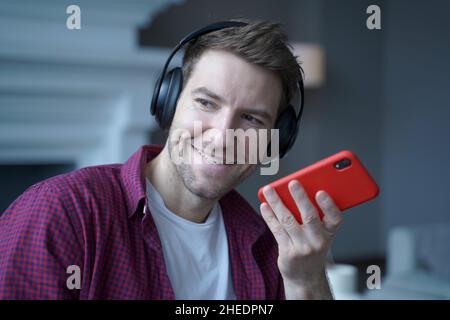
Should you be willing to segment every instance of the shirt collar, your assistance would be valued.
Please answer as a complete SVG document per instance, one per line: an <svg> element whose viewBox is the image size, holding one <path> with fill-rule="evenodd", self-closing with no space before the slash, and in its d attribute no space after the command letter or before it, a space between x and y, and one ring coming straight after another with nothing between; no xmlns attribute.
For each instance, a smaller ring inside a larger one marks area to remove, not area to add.
<svg viewBox="0 0 450 320"><path fill-rule="evenodd" d="M156 145L144 145L137 150L123 165L121 169L121 179L125 192L128 211L128 217L131 218L138 209L143 207L142 205L146 198L145 173L146 164L158 155L164 146Z"/></svg>
<svg viewBox="0 0 450 320"><path fill-rule="evenodd" d="M236 191L232 190L219 200L222 209L224 221L229 233L234 232L239 239L244 239L253 244L262 234L268 230L267 226L263 220L259 217L245 199Z"/></svg>
<svg viewBox="0 0 450 320"><path fill-rule="evenodd" d="M138 209L143 208L146 203L146 183L145 170L146 164L158 155L164 146L158 145L144 145L137 150L123 165L121 171L121 178L125 190L128 212L128 217L131 218ZM268 229L263 220L257 217L254 211L237 191L232 190L219 200L227 229L236 233L239 237L243 237L248 240L254 241Z"/></svg>
<svg viewBox="0 0 450 320"><path fill-rule="evenodd" d="M160 214L164 216L171 221L180 224L187 226L193 226L199 228L205 227L212 224L216 223L218 219L221 214L221 209L217 201L213 206L205 221L202 223L196 223L181 217L177 215L166 207L164 201L158 191L149 180L147 177L146 181L147 193L148 204L149 210L153 213Z"/></svg>

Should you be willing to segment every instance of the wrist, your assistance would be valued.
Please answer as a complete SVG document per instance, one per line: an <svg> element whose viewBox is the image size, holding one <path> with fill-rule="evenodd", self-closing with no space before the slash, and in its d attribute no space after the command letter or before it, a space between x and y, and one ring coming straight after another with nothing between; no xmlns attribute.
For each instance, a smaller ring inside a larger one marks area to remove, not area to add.
<svg viewBox="0 0 450 320"><path fill-rule="evenodd" d="M298 272L294 275L288 275L281 273L284 283L285 283L292 287L305 287L303 288L315 287L320 284L327 280L326 272L325 267L320 268L316 268L314 272Z"/></svg>
<svg viewBox="0 0 450 320"><path fill-rule="evenodd" d="M302 300L317 299L333 299L325 270L317 274L307 278L295 279L287 279L283 278L286 299Z"/></svg>

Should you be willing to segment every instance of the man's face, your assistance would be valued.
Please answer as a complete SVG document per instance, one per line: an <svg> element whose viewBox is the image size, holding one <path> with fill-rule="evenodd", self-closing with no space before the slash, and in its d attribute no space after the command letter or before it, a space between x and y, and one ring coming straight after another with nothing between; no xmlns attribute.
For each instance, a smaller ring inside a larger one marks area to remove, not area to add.
<svg viewBox="0 0 450 320"><path fill-rule="evenodd" d="M187 189L199 197L210 199L218 199L249 176L257 166L251 163L239 164L225 164L224 157L232 142L226 139L226 129L232 129L255 130L257 134L260 129L271 129L274 125L278 110L282 92L282 82L276 74L261 67L250 63L234 54L223 50L207 50L202 55L194 67L178 101L175 115L170 130L168 140L169 153L177 172ZM194 161L187 163L180 163L173 160L174 153L183 148L188 148ZM213 156L212 159L204 154L212 154L204 150L211 147L222 150L223 157ZM189 132L190 136L174 139L176 129L181 129ZM194 130L194 121L201 121L201 130ZM245 157L248 161L248 140L245 147ZM234 141L234 153L238 152L239 148Z"/></svg>

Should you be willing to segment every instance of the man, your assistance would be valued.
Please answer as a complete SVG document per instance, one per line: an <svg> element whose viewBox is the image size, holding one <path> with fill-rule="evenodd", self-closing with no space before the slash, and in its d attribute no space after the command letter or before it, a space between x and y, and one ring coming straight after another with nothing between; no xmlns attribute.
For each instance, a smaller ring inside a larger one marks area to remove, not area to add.
<svg viewBox="0 0 450 320"><path fill-rule="evenodd" d="M188 44L183 61L183 90L178 98L165 147L143 146L126 163L89 167L43 181L31 187L12 204L0 218L0 298L38 299L332 299L325 272L326 253L342 220L340 212L330 197L322 190L315 196L325 214L323 222L298 181L291 181L289 188L301 212L304 224L300 226L272 188L265 188L264 193L268 203L261 205L262 219L233 188L250 175L257 165L249 163L228 163L202 149L212 144L225 148L229 147L225 132L229 129L257 130L273 128L279 114L290 99L301 76L300 68L277 24L266 22L249 22L246 26L222 29L202 36ZM173 161L181 150L189 150L195 161L187 162ZM201 121L202 131L194 130L194 121ZM190 134L179 136L180 129ZM225 147L218 144L225 141Z"/></svg>

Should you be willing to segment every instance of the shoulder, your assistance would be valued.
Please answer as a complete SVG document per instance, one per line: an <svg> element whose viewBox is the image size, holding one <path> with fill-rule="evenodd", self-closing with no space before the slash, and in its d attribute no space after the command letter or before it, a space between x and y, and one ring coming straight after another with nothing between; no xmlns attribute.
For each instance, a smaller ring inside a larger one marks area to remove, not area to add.
<svg viewBox="0 0 450 320"><path fill-rule="evenodd" d="M55 176L32 185L21 194L6 210L2 215L0 220L28 220L37 219L41 221L56 220L64 216L74 219L81 214L87 214L92 211L92 206L96 207L110 197L121 188L119 180L120 178L120 165L107 165L88 167L80 169L67 173Z"/></svg>
<svg viewBox="0 0 450 320"><path fill-rule="evenodd" d="M113 164L111 165L104 165L87 167L76 170L50 178L39 183L37 187L52 193L56 198L67 206L72 210L77 208L77 206L86 207L93 206L93 203L99 203L110 200L121 192L120 168L121 164Z"/></svg>
<svg viewBox="0 0 450 320"><path fill-rule="evenodd" d="M103 165L87 167L79 169L44 180L37 184L39 187L46 189L51 189L56 194L62 197L70 195L73 193L85 193L79 195L85 195L103 190L103 192L115 187L119 184L121 164L112 164L110 165Z"/></svg>

